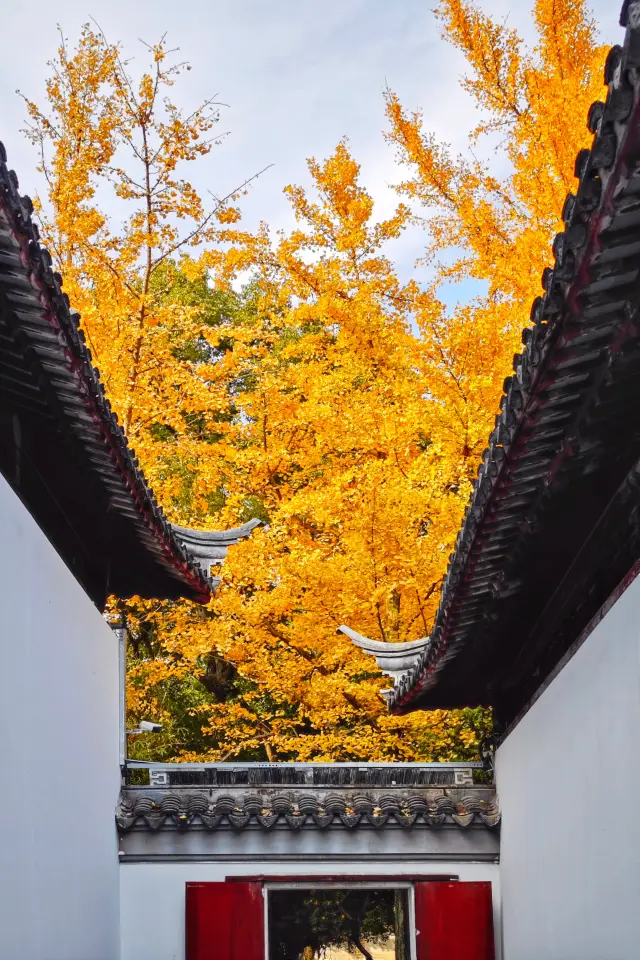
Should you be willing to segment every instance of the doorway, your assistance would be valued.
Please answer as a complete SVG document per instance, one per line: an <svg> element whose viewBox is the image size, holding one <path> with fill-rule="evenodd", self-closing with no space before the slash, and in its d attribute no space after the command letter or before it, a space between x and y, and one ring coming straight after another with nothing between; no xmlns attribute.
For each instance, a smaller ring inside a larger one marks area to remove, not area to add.
<svg viewBox="0 0 640 960"><path fill-rule="evenodd" d="M232 877L223 882L187 882L185 908L185 960L376 960L495 960L491 882L426 879L378 881L304 877L299 880L261 877Z"/></svg>
<svg viewBox="0 0 640 960"><path fill-rule="evenodd" d="M267 885L265 902L268 960L415 960L414 909L412 884L362 882L350 884L313 885L304 883Z"/></svg>

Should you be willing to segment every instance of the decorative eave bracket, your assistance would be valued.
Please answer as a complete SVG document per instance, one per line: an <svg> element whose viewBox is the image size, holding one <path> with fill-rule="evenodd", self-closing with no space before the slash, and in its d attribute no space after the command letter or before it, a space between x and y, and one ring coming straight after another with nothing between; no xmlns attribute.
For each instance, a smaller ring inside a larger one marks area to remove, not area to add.
<svg viewBox="0 0 640 960"><path fill-rule="evenodd" d="M414 641L399 643L372 640L342 624L338 629L367 654L374 657L379 668L384 674L391 677L395 684L416 667L420 656L430 642L429 636ZM392 693L391 689L381 690L381 694L387 702Z"/></svg>
<svg viewBox="0 0 640 960"><path fill-rule="evenodd" d="M222 564L230 547L249 537L255 528L264 524L260 519L253 519L240 526L220 531L202 531L171 524L172 532L188 552L193 561L200 569L205 577L214 581L216 585L220 582L215 573L216 569Z"/></svg>

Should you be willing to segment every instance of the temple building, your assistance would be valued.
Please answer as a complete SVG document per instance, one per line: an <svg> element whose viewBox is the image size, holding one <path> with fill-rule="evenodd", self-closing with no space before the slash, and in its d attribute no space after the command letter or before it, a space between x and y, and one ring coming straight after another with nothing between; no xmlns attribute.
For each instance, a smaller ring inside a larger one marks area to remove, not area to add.
<svg viewBox="0 0 640 960"><path fill-rule="evenodd" d="M627 960L638 956L640 921L635 892L640 879L636 731L640 725L640 188L640 1L623 7L624 44L611 50L606 63L607 102L594 104L587 120L594 144L575 161L579 185L562 210L565 228L553 244L554 267L546 272L510 376L449 566L431 634L411 644L388 645L342 628L391 678L385 697L392 712L485 704L495 712L495 737L479 763L149 763L128 759L124 674L126 631L101 616L108 595L209 601L228 548L255 531L256 521L228 531L196 531L170 524L158 505L108 401L74 315L0 144L0 615L5 684L0 704L0 738L6 785L0 796L0 958L16 960L295 960L308 954L403 960ZM330 916L334 927L319 934L318 918ZM340 953L342 935L353 951Z"/></svg>

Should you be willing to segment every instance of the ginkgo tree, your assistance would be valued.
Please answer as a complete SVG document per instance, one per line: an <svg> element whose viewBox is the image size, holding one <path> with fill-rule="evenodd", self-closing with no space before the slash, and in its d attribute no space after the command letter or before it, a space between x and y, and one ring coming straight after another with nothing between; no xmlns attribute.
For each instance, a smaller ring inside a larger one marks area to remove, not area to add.
<svg viewBox="0 0 640 960"><path fill-rule="evenodd" d="M411 176L397 187L400 193L427 210L423 221L428 233L426 257L436 265L436 286L447 280L476 279L487 283L488 293L481 303L494 313L493 327L499 336L506 325L521 329L526 323L531 302L539 294L542 269L548 265L551 241L560 227L564 198L575 186L574 166L577 152L591 141L585 122L589 106L603 95L603 67L606 49L598 43L596 25L585 0L535 0L531 9L538 42L529 48L507 21L497 22L470 0L442 0L436 11L444 37L464 54L470 72L461 81L478 108L478 124L469 136L470 148L483 141L509 163L505 173L497 174L492 163L479 160L475 151L456 157L430 133L424 111L408 112L390 89L386 95L386 112L390 127L385 139L396 147L399 162Z"/></svg>
<svg viewBox="0 0 640 960"><path fill-rule="evenodd" d="M582 0L536 0L533 11L539 42L530 50L510 27L495 22L470 0L444 0L439 9L444 37L462 49L471 70L464 83L479 107L479 126L469 137L497 142L510 163L504 174L473 157L455 158L428 133L428 113L409 113L391 91L386 96L388 134L409 177L398 186L402 202L388 219L379 221L346 140L326 161L309 161L310 189L286 188L296 223L291 232L245 231L233 201L206 207L177 169L208 154L215 115L209 103L189 115L162 101L162 92L180 76L163 44L150 48L152 68L134 83L117 49L87 27L73 56L62 47L47 88L47 112L29 103L33 138L41 148L48 189L44 227L112 398L153 486L173 519L207 527L225 527L257 515L266 525L228 554L222 587L208 607L131 600L125 605L132 638L129 701L133 720L144 714L164 719L165 731L151 745L138 738L134 747L140 756L222 759L414 759L471 758L491 720L480 710L389 716L379 693L387 681L337 629L343 622L376 639L405 642L428 634L438 600L441 581L510 363L546 262L566 191L573 185L573 158L588 137L584 122L589 104L601 94L603 51L597 44L595 27ZM421 272L401 283L391 258L394 242L419 219L425 224L434 280L426 287ZM448 313L438 298L440 283L468 277L485 282L487 294ZM112 186L123 208L123 222L108 221L101 203L104 184Z"/></svg>
<svg viewBox="0 0 640 960"><path fill-rule="evenodd" d="M169 293L176 261L181 260L183 274L202 245L216 241L221 224L232 222L239 216L230 196L207 204L181 175L182 165L207 156L221 138L215 134L220 117L215 101L208 100L188 111L175 105L169 94L188 64L179 62L163 40L146 48L150 67L134 78L117 45L110 43L98 27L84 26L75 50L69 52L64 36L50 68L45 109L25 97L29 120L27 134L38 150L47 188L46 202L35 202L46 240L63 276L66 293L81 316L88 343L118 417L154 484L164 463L161 440L180 437L182 461L197 463L198 437L190 427L190 413L203 410L214 417L220 406L206 378L206 370L196 377L186 344L200 343L204 349L209 327L192 304ZM148 429L161 419L168 432L162 434Z"/></svg>
<svg viewBox="0 0 640 960"><path fill-rule="evenodd" d="M431 527L454 534L458 517L458 478L429 435L434 408L420 371L416 340L409 327L415 284L401 285L381 247L399 234L409 215L402 205L391 218L378 224L373 217L373 200L359 183L359 167L343 143L325 163L309 162L315 196L298 189L288 191L298 224L292 233L271 238L265 229L254 235L228 230L229 252L211 251L203 260L221 285L230 281L237 271L252 267L259 301L254 315L232 317L220 330L230 347L216 370L221 382L238 385L233 393L234 416L222 426L224 434L212 451L224 476L225 501L217 517L223 525L242 517L246 504L259 504L269 528L234 550L225 563L225 586L205 615L194 610L190 625L164 635L164 613L154 621L168 647L185 659L213 650L203 682L215 689L218 702L200 702L191 709L202 716L212 758L227 757L230 750L248 757L263 749L269 757L392 759L472 753L485 720L478 712L389 718L379 694L384 683L374 666L336 630L345 621L393 641L424 635L441 576L443 540L431 537ZM225 690L220 688L221 663L232 663L237 673ZM147 686L151 676L144 661L136 670Z"/></svg>

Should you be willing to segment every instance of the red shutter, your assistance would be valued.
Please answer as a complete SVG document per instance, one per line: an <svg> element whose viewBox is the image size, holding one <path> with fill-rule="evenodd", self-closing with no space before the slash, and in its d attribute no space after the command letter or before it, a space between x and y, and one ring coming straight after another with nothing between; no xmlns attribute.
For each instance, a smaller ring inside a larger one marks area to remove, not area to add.
<svg viewBox="0 0 640 960"><path fill-rule="evenodd" d="M425 882L415 884L415 901L417 944L417 960L494 960L494 942L491 882Z"/></svg>
<svg viewBox="0 0 640 960"><path fill-rule="evenodd" d="M264 905L261 883L251 882L186 883L186 960L265 960Z"/></svg>

